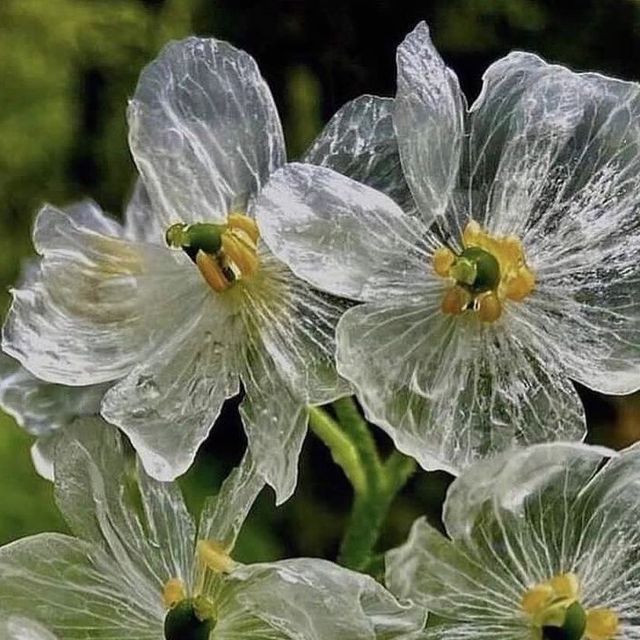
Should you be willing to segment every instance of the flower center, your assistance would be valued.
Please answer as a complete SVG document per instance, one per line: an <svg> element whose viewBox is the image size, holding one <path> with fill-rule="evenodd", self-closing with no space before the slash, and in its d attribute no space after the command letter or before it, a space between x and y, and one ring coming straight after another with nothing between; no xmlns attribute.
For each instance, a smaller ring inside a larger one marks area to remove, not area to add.
<svg viewBox="0 0 640 640"><path fill-rule="evenodd" d="M535 276L532 270L527 266L521 241L514 236L493 236L484 231L477 222L471 220L465 227L462 238L463 250L459 255L447 247L442 247L436 251L433 257L433 268L439 276L452 280L454 284L446 291L440 307L444 313L457 315L469 310L475 313L482 322L495 322L501 315L505 299L519 302L525 299L535 288Z"/></svg>
<svg viewBox="0 0 640 640"><path fill-rule="evenodd" d="M223 292L239 280L248 278L257 271L259 264L257 253L258 229L254 220L242 214L233 213L228 216L227 224L199 223L188 224L178 223L170 226L165 233L166 244L170 247L183 250L196 265L207 283L217 292Z"/></svg>
<svg viewBox="0 0 640 640"><path fill-rule="evenodd" d="M534 585L525 592L521 600L521 608L532 624L535 631L534 636L535 640L612 640L618 632L619 622L617 614L612 610L604 608L585 609L580 602L580 587L578 579L573 573L557 575L548 581Z"/></svg>
<svg viewBox="0 0 640 640"><path fill-rule="evenodd" d="M168 610L164 621L164 634L165 640L208 640L211 632L216 627L216 604L204 593L210 579L231 571L235 564L222 544L211 540L200 540L196 546L197 564L197 582L193 596L188 596L184 583L178 578L172 578L166 582L163 588L162 595L164 606Z"/></svg>

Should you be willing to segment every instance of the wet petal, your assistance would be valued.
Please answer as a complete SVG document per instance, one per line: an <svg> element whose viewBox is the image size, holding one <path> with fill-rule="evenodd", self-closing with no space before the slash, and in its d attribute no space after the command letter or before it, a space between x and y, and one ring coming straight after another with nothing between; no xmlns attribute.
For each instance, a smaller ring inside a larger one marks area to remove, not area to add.
<svg viewBox="0 0 640 640"><path fill-rule="evenodd" d="M261 340L284 380L309 404L324 404L349 393L349 385L338 377L335 365L335 332L337 323L343 313L351 304L346 301L320 292L292 274L290 270L270 253L263 252L261 256L261 269L264 282L259 277L247 285L245 311L250 323L260 335Z"/></svg>
<svg viewBox="0 0 640 640"><path fill-rule="evenodd" d="M129 582L128 576L120 574L117 566L100 548L70 537L57 534L43 534L23 539L0 548L0 598L4 609L40 622L61 638L73 640L84 640L89 637L96 640L129 637L141 640L156 640L162 636L163 612L159 595L152 597L147 584Z"/></svg>
<svg viewBox="0 0 640 640"><path fill-rule="evenodd" d="M406 213L415 213L415 204L403 174L392 118L394 100L368 95L364 95L349 102L340 109L332 118L304 156L303 162L326 167L365 184L384 193L394 200Z"/></svg>
<svg viewBox="0 0 640 640"><path fill-rule="evenodd" d="M338 325L338 372L352 383L369 419L387 431L399 449L413 456L427 469L441 468L456 473L474 460L516 445L553 440L574 440L583 437L585 428L583 408L572 384L540 348L533 335L511 335L508 316L497 326L483 326L474 318L445 315L439 309L442 290L435 286L414 304L365 304L347 311Z"/></svg>
<svg viewBox="0 0 640 640"><path fill-rule="evenodd" d="M112 229L114 223L93 208L82 208L80 217L75 211L69 213L47 206L39 213L34 233L34 243L42 258L39 274L13 293L14 300L3 330L3 349L41 379L57 383L81 386L105 382L122 376L137 362L145 357L151 345L173 331L173 326L182 314L189 314L206 291L197 272L176 261L167 249L127 241L116 235L105 235L97 229Z"/></svg>
<svg viewBox="0 0 640 640"><path fill-rule="evenodd" d="M280 373L277 366L259 343L255 343L247 348L242 376L242 380L246 395L240 407L240 411L252 458L255 462L259 474L276 491L276 504L281 504L291 496L296 487L298 470L298 460L307 428L308 415L305 400L294 392Z"/></svg>
<svg viewBox="0 0 640 640"><path fill-rule="evenodd" d="M355 300L385 297L400 279L411 278L412 274L424 272L428 257L428 248L423 237L427 233L420 221L407 215L389 198L379 192L322 167L292 163L274 174L256 202L256 215L262 236L271 250L299 276L322 290Z"/></svg>
<svg viewBox="0 0 640 640"><path fill-rule="evenodd" d="M248 198L258 190L270 173L285 161L282 130L272 96L253 59L247 54L220 40L192 38L166 45L155 61L143 71L128 112L131 150L152 202L165 227L174 222L214 221L222 219L232 209L245 210Z"/></svg>
<svg viewBox="0 0 640 640"><path fill-rule="evenodd" d="M205 440L219 413L224 400L238 393L239 385L233 366L234 353L239 339L234 317L225 321L215 299L209 294L209 301L192 317L186 318L165 343L156 346L155 352L135 367L105 395L102 405L102 415L110 422L120 427L129 437L147 472L154 478L165 481L174 479L189 468L201 443Z"/></svg>
<svg viewBox="0 0 640 640"><path fill-rule="evenodd" d="M428 224L446 211L457 182L464 132L465 102L455 75L445 64L431 42L428 28L423 21L404 40L397 51L398 86L393 117L403 169L407 180L424 221Z"/></svg>
<svg viewBox="0 0 640 640"><path fill-rule="evenodd" d="M420 630L424 624L425 614L414 607L400 604L380 585L371 578L345 569L327 561L312 559L296 559L267 564L257 564L240 567L230 575L230 582L242 581L237 597L246 607L286 637L319 640L327 638L349 638L354 640L399 639L408 633Z"/></svg>
<svg viewBox="0 0 640 640"><path fill-rule="evenodd" d="M56 501L73 532L84 540L92 542L107 550L124 578L141 589L148 589L150 599L157 598L160 605L162 587L171 578L178 578L190 585L195 538L195 525L187 510L177 484L155 482L141 469L136 470L133 459L126 456L122 439L115 429L99 418L81 420L67 430L57 449L56 462Z"/></svg>
<svg viewBox="0 0 640 640"><path fill-rule="evenodd" d="M219 492L215 497L208 498L202 510L198 532L198 540L205 540L210 539L220 542L226 548L230 550L234 547L236 539L245 520L258 495L264 486L264 481L258 472L251 456L248 452L244 457L239 466L235 468L223 483Z"/></svg>

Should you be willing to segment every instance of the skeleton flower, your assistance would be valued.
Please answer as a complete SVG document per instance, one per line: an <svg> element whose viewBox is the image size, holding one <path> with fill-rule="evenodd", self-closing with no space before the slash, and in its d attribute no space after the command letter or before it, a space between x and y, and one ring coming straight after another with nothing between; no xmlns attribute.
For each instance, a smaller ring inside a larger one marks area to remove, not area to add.
<svg viewBox="0 0 640 640"><path fill-rule="evenodd" d="M291 273L262 243L252 214L254 198L270 173L286 161L280 122L270 92L251 57L223 42L193 38L167 45L156 60L144 70L128 111L131 150L141 175L147 200L136 219L144 239L128 237L122 228L95 209L80 218L46 206L35 223L34 242L41 256L41 278L33 285L14 292L14 302L4 329L3 348L40 379L67 385L113 384L102 401L102 415L127 433L150 475L162 480L171 479L187 470L226 398L238 394L241 380L247 393L240 411L259 473L275 488L282 502L295 488L298 456L306 430L307 405L328 402L346 391L334 368L334 328L345 305L314 290Z"/></svg>
<svg viewBox="0 0 640 640"><path fill-rule="evenodd" d="M387 555L387 585L394 593L415 601L441 617L430 637L446 640L630 640L640 637L640 607L637 596L640 586L638 550L640 542L639 517L640 448L634 446L618 454L582 444L544 443L479 462L467 469L451 484L444 507L445 536L421 519L415 523L407 543Z"/></svg>
<svg viewBox="0 0 640 640"><path fill-rule="evenodd" d="M206 502L197 529L175 484L156 482L129 461L117 431L97 418L85 418L65 430L55 454L56 500L76 537L51 533L19 540L0 549L0 600L4 611L39 622L62 639L129 638L133 640L287 640L384 639L416 637L424 622L422 608L400 605L379 583L323 560L302 559L247 565L236 562L229 556L242 523L263 484L248 456L226 481L216 499Z"/></svg>
<svg viewBox="0 0 640 640"><path fill-rule="evenodd" d="M353 384L369 419L383 427L401 450L417 458L424 468L443 468L455 473L473 460L518 443L580 439L585 431L584 411L570 378L604 393L627 394L640 386L640 303L636 294L640 270L640 86L592 74L577 74L524 53L512 53L487 69L481 94L468 111L456 79L432 46L426 25L420 23L398 49L398 92L394 102L378 102L378 116L372 117L373 97L351 104L314 148L332 153L326 165L360 179L360 168L341 158L341 148L358 146L364 129L368 147L377 139L386 159L370 162L379 175L374 185L392 198L324 167L293 163L277 172L261 195L258 221L268 246L298 275L317 287L364 303L346 311L338 326L337 370ZM413 198L408 198L397 172L400 164ZM391 121L397 137L396 152L389 138Z"/></svg>

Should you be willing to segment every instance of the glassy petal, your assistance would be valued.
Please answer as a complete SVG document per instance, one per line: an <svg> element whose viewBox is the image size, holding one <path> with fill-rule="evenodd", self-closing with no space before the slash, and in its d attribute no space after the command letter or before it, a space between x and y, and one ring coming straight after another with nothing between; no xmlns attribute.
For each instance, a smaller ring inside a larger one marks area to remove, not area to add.
<svg viewBox="0 0 640 640"><path fill-rule="evenodd" d="M444 63L431 41L427 25L422 21L404 40L397 51L398 83L393 119L403 168L408 183L424 221L428 224L444 214L450 203L450 199L457 182L464 134L465 102L455 75Z"/></svg>
<svg viewBox="0 0 640 640"><path fill-rule="evenodd" d="M304 156L303 162L329 168L384 193L395 201L405 213L416 213L414 201L405 179L401 164L392 118L394 100L368 95L364 95L345 104L332 118Z"/></svg>
<svg viewBox="0 0 640 640"><path fill-rule="evenodd" d="M513 52L489 66L483 75L483 84L481 92L469 111L469 123L468 142L465 148L466 154L464 165L466 171L463 177L468 189L468 210L472 212L472 217L484 226L491 209L487 207L489 197L500 162L503 149L512 131L511 117L529 86L542 76L553 72L551 67L536 55L520 52Z"/></svg>
<svg viewBox="0 0 640 640"><path fill-rule="evenodd" d="M328 169L310 165L291 163L275 173L256 201L256 215L262 236L271 250L292 269L295 274L321 289L339 296L356 300L385 297L398 281L425 270L428 248L423 237L427 233L420 221L405 214L391 199L379 192Z"/></svg>
<svg viewBox="0 0 640 640"><path fill-rule="evenodd" d="M13 292L14 300L3 330L3 349L38 377L47 381L78 386L101 383L121 377L137 362L145 357L150 348L172 331L178 314L190 314L206 292L198 272L175 260L167 249L121 239L122 227L117 228L119 236L99 233L97 229L111 229L114 223L92 208L69 213L46 206L35 221L34 244L42 257L39 274L22 288Z"/></svg>
<svg viewBox="0 0 640 640"><path fill-rule="evenodd" d="M98 418L81 420L68 429L58 446L55 466L56 478L55 493L57 504L74 533L82 538L108 550L124 579L147 590L149 599L156 598L161 606L162 586L171 578L180 578L186 585L190 584L195 540L195 525L184 504L180 490L175 484L157 482L148 477L141 468L136 471L132 458L128 459L123 448L123 442L117 430Z"/></svg>
<svg viewBox="0 0 640 640"><path fill-rule="evenodd" d="M283 379L276 364L262 346L257 342L247 348L245 355L246 361L241 375L246 395L240 407L240 412L252 457L255 462L258 472L276 493L276 504L281 504L291 496L297 483L298 460L307 428L308 411L304 399L294 393L289 386L287 380Z"/></svg>
<svg viewBox="0 0 640 640"><path fill-rule="evenodd" d="M27 616L45 625L56 635L67 640L111 640L115 638L131 638L137 640L158 640L162 635L163 610L158 592L152 597L147 585L129 582L128 576L121 574L110 558L99 548L79 540L58 534L43 534L23 539L0 548L0 598L3 608L15 614Z"/></svg>
<svg viewBox="0 0 640 640"><path fill-rule="evenodd" d="M264 481L259 474L250 454L246 453L239 466L235 468L223 483L219 492L215 497L208 498L202 510L198 532L198 540L214 540L223 544L226 549L233 549L240 530L254 502L264 486Z"/></svg>
<svg viewBox="0 0 640 640"><path fill-rule="evenodd" d="M239 385L234 366L234 353L239 339L234 317L225 318L215 299L208 290L208 299L194 316L182 319L180 325L173 328L173 334L164 344L156 345L155 352L139 363L131 372L108 391L102 403L102 415L110 422L120 427L130 439L149 475L161 481L172 480L186 471L192 463L199 447L206 438L220 411L224 400L238 393Z"/></svg>
<svg viewBox="0 0 640 640"><path fill-rule="evenodd" d="M142 180L138 179L134 187L133 192L125 210L124 219L124 236L131 240L163 245L165 244L165 234L166 228L164 228L159 217L154 210L149 196Z"/></svg>
<svg viewBox="0 0 640 640"><path fill-rule="evenodd" d="M247 54L221 40L192 38L168 44L156 60L143 71L128 111L130 147L152 203L165 227L174 222L214 221L223 219L230 210L244 210L251 195L256 193L271 172L285 162L283 134L272 96L253 59Z"/></svg>
<svg viewBox="0 0 640 640"><path fill-rule="evenodd" d="M345 569L327 561L315 559L296 559L267 564L257 564L239 567L229 577L230 582L240 581L244 584L238 591L238 600L259 617L282 633L283 637L310 640L320 640L328 638L347 638L355 640L390 640L403 637L407 633L419 630L424 626L425 614L417 608L400 604L379 584L369 577Z"/></svg>
<svg viewBox="0 0 640 640"><path fill-rule="evenodd" d="M560 368L540 350L534 336L512 334L508 315L498 326L479 324L475 318L445 315L440 311L441 285L435 283L416 304L365 304L346 311L339 323L337 334L337 363L339 373L352 383L369 419L387 431L399 449L414 456L425 469L442 468L455 474L476 459L516 445L553 440L570 440L583 438L585 427L583 408L575 390Z"/></svg>
<svg viewBox="0 0 640 640"><path fill-rule="evenodd" d="M0 639L5 640L58 640L51 632L41 625L21 616L10 615L0 612Z"/></svg>
<svg viewBox="0 0 640 640"><path fill-rule="evenodd" d="M335 332L337 323L342 314L351 305L347 301L325 294L293 275L289 269L269 252L263 251L260 256L262 277L254 277L246 286L247 293L244 308L248 323L260 334L260 339L279 370L281 376L297 394L309 404L323 404L350 393L348 384L337 375L335 364Z"/></svg>

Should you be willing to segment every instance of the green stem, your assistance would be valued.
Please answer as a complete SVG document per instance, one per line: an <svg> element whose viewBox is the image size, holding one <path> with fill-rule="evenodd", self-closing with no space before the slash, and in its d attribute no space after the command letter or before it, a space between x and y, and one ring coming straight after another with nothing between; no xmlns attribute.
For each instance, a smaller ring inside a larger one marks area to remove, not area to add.
<svg viewBox="0 0 640 640"><path fill-rule="evenodd" d="M366 571L376 566L372 559L382 526L387 516L393 500L415 470L415 462L396 450L383 462L380 458L370 427L361 415L354 401L350 398L342 398L333 403L337 421L322 409L315 407L309 407L310 425L312 430L329 448L335 461L343 470L354 488L354 499L349 520L340 548L339 562L345 566L360 571Z"/></svg>
<svg viewBox="0 0 640 640"><path fill-rule="evenodd" d="M340 426L324 411L317 407L309 407L309 423L312 430L327 446L331 451L333 459L343 470L357 494L366 492L367 478L362 466L357 448L351 440L343 431Z"/></svg>

